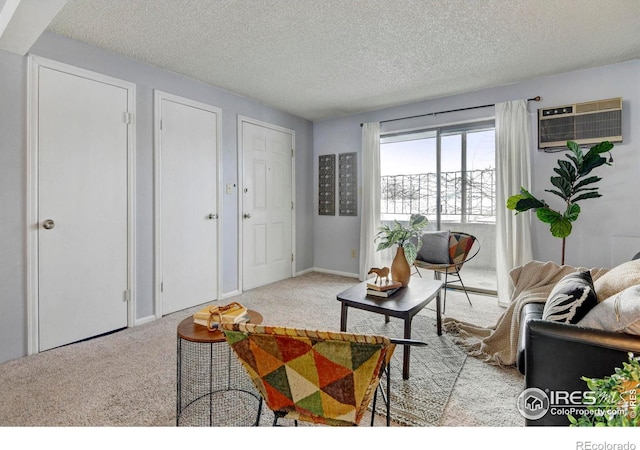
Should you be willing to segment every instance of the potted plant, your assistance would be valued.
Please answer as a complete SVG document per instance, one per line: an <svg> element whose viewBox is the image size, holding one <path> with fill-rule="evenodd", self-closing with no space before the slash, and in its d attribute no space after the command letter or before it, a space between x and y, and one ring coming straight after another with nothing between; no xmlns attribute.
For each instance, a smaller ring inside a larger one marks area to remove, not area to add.
<svg viewBox="0 0 640 450"><path fill-rule="evenodd" d="M640 404L637 400L637 396L640 389L640 359L629 352L627 362L623 362L623 368L615 368L615 373L602 379L582 377L588 388L593 394L586 398L592 399L586 407L588 413L575 417L569 413L570 426L578 427L601 426L640 426Z"/></svg>
<svg viewBox="0 0 640 450"><path fill-rule="evenodd" d="M392 225L385 225L380 227L375 239L380 241L377 247L377 251L383 250L392 247L394 244L398 246L395 256L391 265L391 276L392 280L401 282L403 286L407 286L410 278L410 266L416 257L421 241L422 230L426 227L428 220L424 215L418 214L411 214L408 225L403 224L396 219Z"/></svg>
<svg viewBox="0 0 640 450"><path fill-rule="evenodd" d="M568 140L567 145L572 154L565 154L568 160L558 160L558 167L553 169L557 175L550 178L551 183L556 189L544 190L561 198L565 205L564 212L550 208L546 202L535 197L522 186L519 193L507 199L507 208L518 213L534 209L537 217L541 221L550 225L550 231L553 236L562 239L561 264L565 263L565 249L566 239L572 231L572 222L576 221L581 211L578 202L588 199L601 197L595 184L602 179L597 176L586 176L594 169L603 165L612 165L600 154L610 152L614 145L606 140L594 146L585 154L577 143Z"/></svg>

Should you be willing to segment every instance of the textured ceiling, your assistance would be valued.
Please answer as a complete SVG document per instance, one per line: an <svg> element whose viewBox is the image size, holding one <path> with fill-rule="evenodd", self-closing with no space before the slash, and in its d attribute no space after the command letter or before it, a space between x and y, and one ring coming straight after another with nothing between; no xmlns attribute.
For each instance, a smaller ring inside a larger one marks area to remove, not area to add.
<svg viewBox="0 0 640 450"><path fill-rule="evenodd" d="M230 0L69 0L47 30L214 85L313 121L511 83L541 76L640 58L640 0Z"/></svg>

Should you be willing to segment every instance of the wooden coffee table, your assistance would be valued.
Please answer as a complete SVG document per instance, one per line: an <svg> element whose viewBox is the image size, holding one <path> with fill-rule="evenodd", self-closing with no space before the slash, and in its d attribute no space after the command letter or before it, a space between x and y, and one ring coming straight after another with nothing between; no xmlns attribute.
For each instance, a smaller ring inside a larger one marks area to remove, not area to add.
<svg viewBox="0 0 640 450"><path fill-rule="evenodd" d="M408 286L401 288L388 298L367 296L366 291L366 280L344 291L337 295L337 300L341 302L341 316L340 331L346 331L347 327L348 308L350 307L385 315L385 321L389 322L389 317L396 317L404 320L404 339L411 339L412 318L429 303L436 298L436 316L437 334L442 335L440 293L444 283L439 280L432 280L417 278L412 278ZM410 346L405 344L403 358L403 379L409 379Z"/></svg>

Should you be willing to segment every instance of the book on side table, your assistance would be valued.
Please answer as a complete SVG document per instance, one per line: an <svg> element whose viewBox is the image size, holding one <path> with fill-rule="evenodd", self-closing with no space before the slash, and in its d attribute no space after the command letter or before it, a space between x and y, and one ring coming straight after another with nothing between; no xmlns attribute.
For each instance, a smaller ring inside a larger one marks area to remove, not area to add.
<svg viewBox="0 0 640 450"><path fill-rule="evenodd" d="M388 297L392 295L396 292L402 287L402 283L395 281L390 280L388 281L380 278L376 279L372 279L367 281L367 295L379 297Z"/></svg>
<svg viewBox="0 0 640 450"><path fill-rule="evenodd" d="M247 308L236 302L222 306L210 305L203 308L194 314L194 323L208 327L210 330L217 329L220 322L231 323L240 323L248 321L249 317Z"/></svg>

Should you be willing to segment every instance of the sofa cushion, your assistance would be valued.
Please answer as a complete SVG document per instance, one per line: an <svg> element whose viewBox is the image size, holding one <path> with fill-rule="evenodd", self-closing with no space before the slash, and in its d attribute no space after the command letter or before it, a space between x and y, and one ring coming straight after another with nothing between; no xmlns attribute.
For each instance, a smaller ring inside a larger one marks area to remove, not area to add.
<svg viewBox="0 0 640 450"><path fill-rule="evenodd" d="M594 282L594 286L599 303L607 299L631 286L640 284L640 259L623 263L613 268L599 278Z"/></svg>
<svg viewBox="0 0 640 450"><path fill-rule="evenodd" d="M417 255L418 260L434 264L450 264L449 246L450 232L448 231L434 231L432 232L426 232L422 234L421 239L422 243Z"/></svg>
<svg viewBox="0 0 640 450"><path fill-rule="evenodd" d="M616 332L627 333L627 334L640 335L640 285L636 285L630 287L619 293L601 302L589 311L585 317L577 323L578 326Z"/></svg>
<svg viewBox="0 0 640 450"><path fill-rule="evenodd" d="M546 320L575 324L585 316L593 307L597 305L597 299L591 275L589 271L579 271L564 276L553 288L545 304L542 318Z"/></svg>

